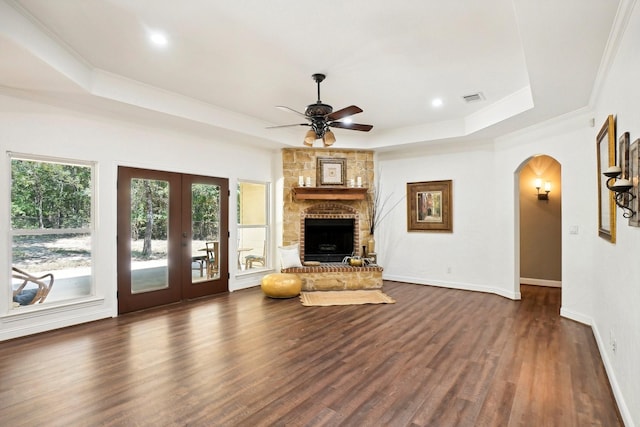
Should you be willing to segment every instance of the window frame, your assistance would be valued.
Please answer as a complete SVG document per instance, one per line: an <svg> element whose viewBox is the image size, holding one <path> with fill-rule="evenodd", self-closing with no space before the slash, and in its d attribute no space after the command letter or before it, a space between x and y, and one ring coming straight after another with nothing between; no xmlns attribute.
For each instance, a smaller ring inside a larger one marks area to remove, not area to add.
<svg viewBox="0 0 640 427"><path fill-rule="evenodd" d="M49 303L45 301L41 304L37 304L29 306L21 306L19 312L35 310L53 306L65 305L72 301L94 298L96 294L95 271L96 228L97 218L97 161L92 161L14 152L7 151L7 167L8 197L7 210L9 255L8 260L9 264L13 265L14 243L15 236L40 236L62 234L90 235L90 286L88 294L65 299ZM26 229L14 228L13 225L11 208L13 200L13 172L12 163L16 160L84 167L88 167L90 171L90 206L89 210L90 215L88 227L62 228ZM11 267L8 271L9 278L8 300L5 312L11 313L15 312L13 304Z"/></svg>
<svg viewBox="0 0 640 427"><path fill-rule="evenodd" d="M266 181L239 179L238 178L236 188L238 198L237 203L236 222L237 242L240 243L240 236L243 230L260 229L264 229L264 233L265 237L264 246L265 265L249 270L244 270L238 267L237 275L244 275L257 273L272 269L273 264L271 250L272 217L271 212L271 183ZM265 224L261 225L243 225L240 223L241 217L241 184L250 184L263 185L265 193L264 198L265 202L264 207L264 212Z"/></svg>

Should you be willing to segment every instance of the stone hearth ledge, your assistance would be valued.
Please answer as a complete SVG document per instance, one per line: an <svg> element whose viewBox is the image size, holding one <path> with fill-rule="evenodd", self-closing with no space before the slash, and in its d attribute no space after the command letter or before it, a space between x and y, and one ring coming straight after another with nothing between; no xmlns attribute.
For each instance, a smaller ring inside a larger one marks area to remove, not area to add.
<svg viewBox="0 0 640 427"><path fill-rule="evenodd" d="M323 263L318 266L307 266L282 269L282 273L291 273L298 274L302 280L302 291L354 290L367 289L382 289L383 285L382 276L383 267L379 266L354 267L341 263Z"/></svg>

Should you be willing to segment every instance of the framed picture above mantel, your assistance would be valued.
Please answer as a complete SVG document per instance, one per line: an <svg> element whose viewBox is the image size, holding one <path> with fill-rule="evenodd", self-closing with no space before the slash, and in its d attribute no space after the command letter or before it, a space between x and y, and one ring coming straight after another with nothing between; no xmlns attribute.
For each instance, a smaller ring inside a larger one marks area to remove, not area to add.
<svg viewBox="0 0 640 427"><path fill-rule="evenodd" d="M342 186L346 185L346 158L322 157L317 157L316 162L316 181L318 186Z"/></svg>

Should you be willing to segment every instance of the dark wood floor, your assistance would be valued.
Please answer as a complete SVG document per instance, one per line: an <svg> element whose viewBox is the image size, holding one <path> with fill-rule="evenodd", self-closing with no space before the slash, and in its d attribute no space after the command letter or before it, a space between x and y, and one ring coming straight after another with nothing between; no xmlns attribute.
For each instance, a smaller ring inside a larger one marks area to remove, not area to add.
<svg viewBox="0 0 640 427"><path fill-rule="evenodd" d="M385 292L397 300L397 304L330 307L303 307L297 299L274 300L264 297L259 288L129 315L0 343L0 426L154 426L177 425L202 426L339 426L621 426L591 328L559 317L560 289L522 286L523 301L513 301L492 295L385 281Z"/></svg>

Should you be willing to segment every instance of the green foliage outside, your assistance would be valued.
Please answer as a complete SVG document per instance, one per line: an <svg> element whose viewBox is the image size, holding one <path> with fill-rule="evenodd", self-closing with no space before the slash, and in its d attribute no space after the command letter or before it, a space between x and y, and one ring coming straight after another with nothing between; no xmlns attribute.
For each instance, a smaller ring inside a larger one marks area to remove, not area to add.
<svg viewBox="0 0 640 427"><path fill-rule="evenodd" d="M193 240L219 240L220 208L220 189L219 185L199 184L192 185L192 224Z"/></svg>
<svg viewBox="0 0 640 427"><path fill-rule="evenodd" d="M91 227L91 167L20 159L12 159L11 224L13 230L86 229ZM138 245L132 244L133 257L137 259L156 258L166 254L166 243L159 250L163 253L153 253L152 242L164 242L168 239L169 207L169 184L164 180L132 179L131 184L131 237L134 242L142 241L142 250L137 250ZM192 226L193 240L219 240L220 187L216 185L194 184L192 188ZM68 248L58 252L55 247L66 247L64 243L75 236L57 234L50 236L14 236L13 264L26 265L36 261L40 264L65 256L70 259L58 259L58 263L65 264L78 256ZM77 234L78 243L86 263L90 260L90 248L86 246L87 235Z"/></svg>
<svg viewBox="0 0 640 427"><path fill-rule="evenodd" d="M33 272L90 265L91 257L91 235L85 231L73 231L79 229L89 229L91 225L91 167L20 159L12 159L11 168L11 228L19 234L13 236L12 255L12 265ZM47 234L20 234L20 232L34 230L60 230L65 229L65 233Z"/></svg>
<svg viewBox="0 0 640 427"><path fill-rule="evenodd" d="M90 228L91 216L91 167L59 164L13 159L12 164L11 224L13 229L49 229L72 228Z"/></svg>
<svg viewBox="0 0 640 427"><path fill-rule="evenodd" d="M169 186L166 181L141 179L132 179L131 184L131 236L134 241L143 239L142 251L135 253L137 259L147 259L157 257L152 247L153 241L164 241L168 238L169 206ZM200 184L193 184L192 189L192 240L199 240L203 241L219 239L220 188L216 185Z"/></svg>

